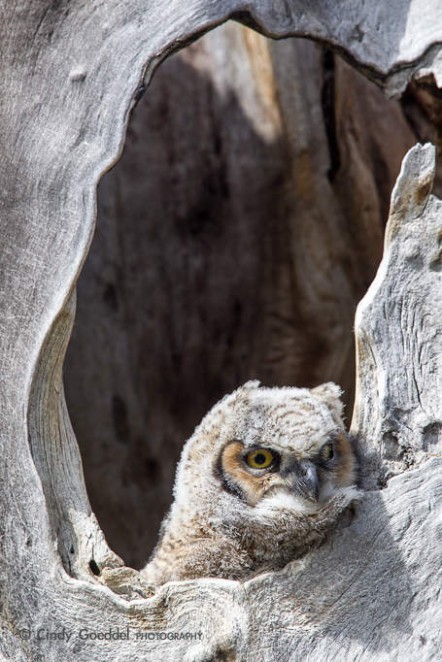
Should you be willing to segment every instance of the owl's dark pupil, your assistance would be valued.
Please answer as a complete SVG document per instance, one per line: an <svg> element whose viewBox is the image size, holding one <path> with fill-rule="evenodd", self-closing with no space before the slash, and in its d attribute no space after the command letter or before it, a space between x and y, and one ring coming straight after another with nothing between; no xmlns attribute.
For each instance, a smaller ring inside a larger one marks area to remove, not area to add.
<svg viewBox="0 0 442 662"><path fill-rule="evenodd" d="M264 454L260 453L256 455L255 456L254 460L256 464L263 464L266 462L266 458Z"/></svg>

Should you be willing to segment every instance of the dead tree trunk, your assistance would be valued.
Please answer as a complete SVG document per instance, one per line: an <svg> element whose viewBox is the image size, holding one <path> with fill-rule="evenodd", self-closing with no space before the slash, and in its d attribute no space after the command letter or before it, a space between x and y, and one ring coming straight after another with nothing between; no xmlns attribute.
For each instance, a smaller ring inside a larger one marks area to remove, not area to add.
<svg viewBox="0 0 442 662"><path fill-rule="evenodd" d="M430 194L435 168L433 147L415 147L407 156L393 194L383 261L376 278L359 307L356 322L357 354L356 407L352 429L361 441L367 491L351 522L319 550L279 573L268 574L245 583L209 579L167 585L153 597L146 596L137 573L125 567L107 545L88 502L77 443L69 423L62 386L62 366L74 315L74 287L93 234L96 182L117 157L134 94L161 60L194 36L234 16L273 37L308 35L344 52L354 64L393 93L401 92L408 80L432 76L441 85L442 3L417 0L385 6L331 2L307 9L303 3L241 2L210 3L206 0L166 3L111 2L100 5L19 1L2 6L0 134L2 149L0 354L2 361L1 417L1 651L4 660L187 660L374 659L436 660L441 643L440 565L441 415L439 400L441 341L440 245L442 204Z"/></svg>

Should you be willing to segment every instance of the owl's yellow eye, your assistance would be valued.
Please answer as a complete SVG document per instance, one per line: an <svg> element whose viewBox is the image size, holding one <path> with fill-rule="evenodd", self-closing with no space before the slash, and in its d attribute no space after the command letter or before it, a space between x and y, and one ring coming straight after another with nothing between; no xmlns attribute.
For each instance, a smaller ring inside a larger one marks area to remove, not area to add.
<svg viewBox="0 0 442 662"><path fill-rule="evenodd" d="M261 448L252 451L246 455L245 460L248 466L255 469L261 469L268 468L273 462L275 458L274 454L270 450Z"/></svg>
<svg viewBox="0 0 442 662"><path fill-rule="evenodd" d="M322 460L326 462L329 461L333 458L334 452L333 446L333 442L330 441L325 444L324 445L321 449L320 453L321 457Z"/></svg>

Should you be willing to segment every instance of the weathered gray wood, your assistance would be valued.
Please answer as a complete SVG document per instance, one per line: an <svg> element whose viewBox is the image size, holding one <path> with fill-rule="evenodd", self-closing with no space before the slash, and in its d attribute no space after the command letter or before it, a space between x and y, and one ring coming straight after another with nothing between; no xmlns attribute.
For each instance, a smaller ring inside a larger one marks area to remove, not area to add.
<svg viewBox="0 0 442 662"><path fill-rule="evenodd" d="M356 323L357 354L360 368L353 427L356 433L363 432L371 461L368 480L371 485L374 478L381 486L389 476L405 471L429 455L440 455L442 448L442 409L440 401L442 342L439 314L442 307L441 256L442 203L430 194L434 176L434 149L428 145L424 148L414 148L404 162L401 173L392 195L390 214L385 241L383 262L375 280L358 308Z"/></svg>
<svg viewBox="0 0 442 662"><path fill-rule="evenodd" d="M72 291L92 235L97 180L118 155L132 98L143 75L182 42L245 8L240 2L102 3L48 3L23 1L1 5L1 88L0 125L1 163L0 354L2 366L0 397L1 476L1 547L0 564L2 619L1 653L6 660L144 660L148 654L156 659L219 660L222 650L233 659L281 659L281 647L293 659L430 659L435 657L442 624L437 591L440 554L436 510L440 481L437 458L391 479L384 490L370 492L350 527L315 555L275 576L257 579L247 585L211 580L166 586L154 598L129 600L142 588L128 570L114 568L119 561L107 547L91 511L82 482L79 452L67 419L61 382L61 369L72 316ZM380 9L377 3L338 4L331 2L314 4L255 2L250 11L264 30L273 35L302 34L326 40L345 50L396 92L409 76L430 66L440 81L440 2L395 1ZM406 254L381 268L378 284L386 273L396 283L409 273L410 263L424 274L425 294L433 303L432 316L419 318L421 342L412 352L418 386L410 391L411 399L395 409L397 419L415 427L417 459L438 452L428 433L441 425L434 408L434 381L440 373L435 336L440 330L438 264L434 243L420 243L418 213L433 227L440 221L440 202L421 202L429 193L427 182L408 176L406 168L396 190L387 259L401 240L402 228L409 229ZM374 334L361 312L360 347L360 373L359 399L381 406L376 433L382 430L389 393L373 386L399 383L392 375L383 382L382 348L387 328L380 318ZM80 640L80 628L99 630L134 628L128 642ZM137 640L136 631L201 632L201 640ZM415 150L408 161L408 169L433 167L428 150ZM435 370L421 381L415 358L426 350ZM419 313L420 290L410 290L406 309ZM69 641L45 639L45 632L63 632L73 635ZM410 335L396 331L397 343L407 347ZM407 198L410 189L415 195L399 213L398 201ZM369 447L378 449L382 438L372 436ZM373 429L354 426L364 438ZM388 365L398 375L407 366ZM400 425L393 429L401 442L403 430ZM370 355L376 357L376 372L369 363ZM360 406L357 421L367 421ZM359 551L366 571L360 575ZM394 385L392 396L396 404L399 391Z"/></svg>

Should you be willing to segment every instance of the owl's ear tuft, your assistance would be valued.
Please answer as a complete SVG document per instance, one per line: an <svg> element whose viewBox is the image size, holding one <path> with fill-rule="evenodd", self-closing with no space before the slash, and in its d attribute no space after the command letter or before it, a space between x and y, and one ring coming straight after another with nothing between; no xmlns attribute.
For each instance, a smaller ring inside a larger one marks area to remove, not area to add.
<svg viewBox="0 0 442 662"><path fill-rule="evenodd" d="M249 380L240 387L241 390L250 390L261 387L260 386L260 381L258 380Z"/></svg>
<svg viewBox="0 0 442 662"><path fill-rule="evenodd" d="M327 405L332 415L334 421L341 427L343 427L343 422L342 420L344 405L340 398L343 392L339 386L332 382L328 382L311 389L310 390L311 394L320 399Z"/></svg>
<svg viewBox="0 0 442 662"><path fill-rule="evenodd" d="M252 392L260 386L260 380L249 380L239 387L229 395L224 397L223 401L233 404L235 407L244 405L252 397Z"/></svg>

